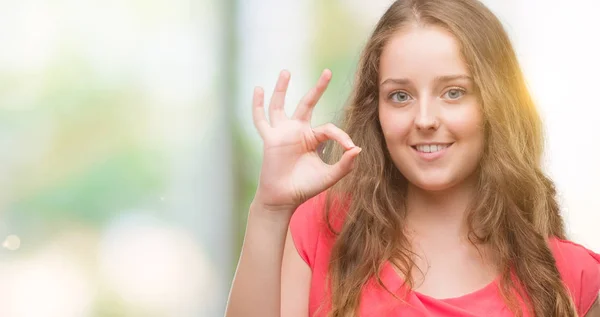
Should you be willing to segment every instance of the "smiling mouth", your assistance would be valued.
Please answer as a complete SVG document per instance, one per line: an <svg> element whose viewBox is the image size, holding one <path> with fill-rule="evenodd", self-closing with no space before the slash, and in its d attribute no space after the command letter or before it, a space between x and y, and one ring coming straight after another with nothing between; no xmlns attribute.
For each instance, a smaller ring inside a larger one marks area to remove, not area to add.
<svg viewBox="0 0 600 317"><path fill-rule="evenodd" d="M418 152L425 153L433 153L441 151L451 146L454 143L447 143L443 144L436 144L418 145L410 146Z"/></svg>

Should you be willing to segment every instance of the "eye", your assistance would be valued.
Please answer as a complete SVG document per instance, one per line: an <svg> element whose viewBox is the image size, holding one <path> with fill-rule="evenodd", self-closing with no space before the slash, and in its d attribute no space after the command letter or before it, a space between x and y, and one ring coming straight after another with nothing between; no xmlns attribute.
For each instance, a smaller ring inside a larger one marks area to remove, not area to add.
<svg viewBox="0 0 600 317"><path fill-rule="evenodd" d="M403 91L396 91L389 95L389 99L397 103L403 103L413 98L407 93Z"/></svg>
<svg viewBox="0 0 600 317"><path fill-rule="evenodd" d="M456 100L462 97L466 92L464 89L458 88L452 88L448 90L443 96L445 99Z"/></svg>

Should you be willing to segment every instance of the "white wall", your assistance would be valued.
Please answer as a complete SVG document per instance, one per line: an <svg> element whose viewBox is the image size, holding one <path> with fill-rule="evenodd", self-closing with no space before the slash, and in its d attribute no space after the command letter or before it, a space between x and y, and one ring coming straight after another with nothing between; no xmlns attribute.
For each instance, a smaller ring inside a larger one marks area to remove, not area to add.
<svg viewBox="0 0 600 317"><path fill-rule="evenodd" d="M598 123L600 112L600 103L598 74L600 74L600 20L597 16L600 6L599 1L583 0L572 0L568 2L555 0L529 0L523 1L489 0L484 2L500 15L512 38L531 90L544 117L547 141L546 158L547 170L557 185L570 238L600 252L600 201L596 198L600 197L600 148L595 144L600 138L600 127Z"/></svg>

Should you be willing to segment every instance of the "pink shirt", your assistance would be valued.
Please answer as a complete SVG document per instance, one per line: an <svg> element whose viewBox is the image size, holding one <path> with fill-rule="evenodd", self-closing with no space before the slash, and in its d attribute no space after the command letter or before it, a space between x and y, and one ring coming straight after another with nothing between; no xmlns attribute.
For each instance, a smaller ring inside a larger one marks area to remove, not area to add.
<svg viewBox="0 0 600 317"><path fill-rule="evenodd" d="M496 282L493 282L483 288L463 296L447 299L438 299L413 291L408 294L405 303L396 300L382 288L369 284L362 293L360 311L360 317L374 316L382 317L389 316L416 317L434 316L457 317L473 317L477 316L496 317L508 317L513 315L505 304L496 286ZM312 272L309 300L309 316L326 316L325 308L317 311L325 295L325 284L330 252L335 239L328 229L323 217L325 193L322 193L301 205L294 214L290 223L291 235L299 254L310 267ZM600 256L573 242L552 238L549 243L562 278L571 294L580 316L585 316L597 297L600 290ZM402 288L402 279L388 263L381 274L382 282L394 293Z"/></svg>

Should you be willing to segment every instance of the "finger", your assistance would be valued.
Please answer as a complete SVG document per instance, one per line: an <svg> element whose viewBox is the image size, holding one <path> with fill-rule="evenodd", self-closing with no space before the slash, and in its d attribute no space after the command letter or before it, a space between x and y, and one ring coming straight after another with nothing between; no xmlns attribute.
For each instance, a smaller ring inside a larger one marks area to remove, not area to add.
<svg viewBox="0 0 600 317"><path fill-rule="evenodd" d="M271 126L275 126L279 122L283 121L285 118L285 112L284 108L285 98L290 78L290 74L287 70L283 70L280 74L273 94L269 106L269 117Z"/></svg>
<svg viewBox="0 0 600 317"><path fill-rule="evenodd" d="M269 127L269 124L266 118L264 110L264 90L260 87L255 87L253 95L253 107L252 111L253 119L254 124L260 135L263 136L266 131Z"/></svg>
<svg viewBox="0 0 600 317"><path fill-rule="evenodd" d="M311 88L307 94L302 98L292 118L306 121L310 121L314 107L322 96L324 92L327 88L330 81L332 77L332 73L329 69L325 69L322 73L315 87Z"/></svg>
<svg viewBox="0 0 600 317"><path fill-rule="evenodd" d="M314 136L319 143L322 143L328 140L333 140L339 143L347 150L356 147L349 135L341 129L331 123L326 124L313 129Z"/></svg>
<svg viewBox="0 0 600 317"><path fill-rule="evenodd" d="M344 152L340 161L329 167L329 174L327 178L326 177L327 186L330 187L332 186L349 173L353 170L356 158L362 150L360 147L355 147L351 149Z"/></svg>

